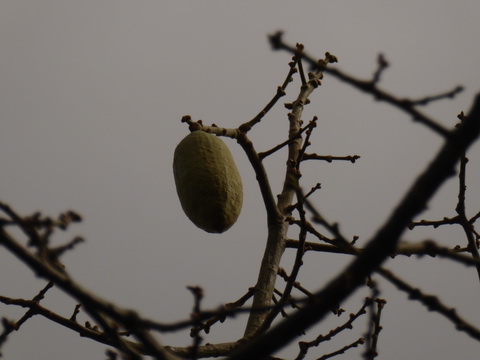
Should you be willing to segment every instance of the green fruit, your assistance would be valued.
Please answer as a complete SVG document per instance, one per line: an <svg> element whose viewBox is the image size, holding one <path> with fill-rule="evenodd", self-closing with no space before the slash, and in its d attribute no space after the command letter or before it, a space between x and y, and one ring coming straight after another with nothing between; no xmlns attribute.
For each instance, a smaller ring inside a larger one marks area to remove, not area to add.
<svg viewBox="0 0 480 360"><path fill-rule="evenodd" d="M243 199L243 190L241 178L231 153L223 141L217 136L200 131L194 131L188 135L177 145L174 155L173 168L176 187L182 208L189 219L198 227L210 233L221 233L227 230L236 222L241 210Z"/></svg>

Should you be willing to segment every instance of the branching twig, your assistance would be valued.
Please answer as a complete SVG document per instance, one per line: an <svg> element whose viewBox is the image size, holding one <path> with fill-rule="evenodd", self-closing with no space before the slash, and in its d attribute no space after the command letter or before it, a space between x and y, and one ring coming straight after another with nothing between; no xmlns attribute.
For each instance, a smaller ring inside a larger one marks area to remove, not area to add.
<svg viewBox="0 0 480 360"><path fill-rule="evenodd" d="M293 75L297 72L296 66L298 61L298 57L294 57L291 63L289 63L290 69L282 85L277 88L277 92L269 103L250 121L243 124L239 127L240 131L246 133L251 130L252 127L261 121L261 120L273 107L281 97L285 96L285 91L288 85L292 80Z"/></svg>
<svg viewBox="0 0 480 360"><path fill-rule="evenodd" d="M229 359L233 360L248 359L261 359L287 343L299 333L310 327L324 317L333 304L341 302L365 281L366 277L378 268L388 256L394 252L400 236L412 219L425 208L427 203L443 182L453 174L457 162L469 146L478 138L480 131L480 95L477 95L470 113L461 126L451 132L442 148L435 158L417 179L405 196L381 228L367 245L364 252L357 257L352 264L344 270L321 290L315 294L315 301L307 305L273 328L267 333L253 339L235 352Z"/></svg>
<svg viewBox="0 0 480 360"><path fill-rule="evenodd" d="M400 242L394 252L390 256L393 258L400 255L407 256L416 255L420 257L425 256L447 258L461 263L468 266L476 266L480 265L480 260L461 254L461 252L467 252L468 248L456 248L452 249L438 245L432 240L426 240L418 243L414 243ZM363 249L354 247L347 249L335 245L306 242L305 245L305 251L314 251L331 253L355 255L363 252ZM286 248L297 248L299 240L287 239L286 244Z"/></svg>
<svg viewBox="0 0 480 360"><path fill-rule="evenodd" d="M16 299L0 296L0 302L9 305L13 305L28 308L28 313L32 315L39 315L78 333L81 337L89 338L97 342L111 346L114 346L110 338L105 334L94 329L95 328L80 325L76 320L71 318L69 319L62 316L44 307L37 302L32 300ZM144 352L143 348L141 344L130 342L130 346L134 347L139 351ZM17 331L20 325L18 322L12 324L15 326L11 329ZM3 337L7 334L3 333L0 337Z"/></svg>
<svg viewBox="0 0 480 360"><path fill-rule="evenodd" d="M465 205L466 181L466 165L468 161L464 153L462 157L460 162L459 185L459 189L458 202L456 207L456 211L459 217L458 222L462 227L464 231L468 241L468 248L474 259L480 260L480 257L477 244L474 233L474 227L473 223L469 221L466 214ZM477 267L477 273L480 280L480 263Z"/></svg>
<svg viewBox="0 0 480 360"><path fill-rule="evenodd" d="M303 112L303 107L307 102L309 96L314 89L320 85L320 79L328 63L337 61L333 55L326 53L325 59L317 61L319 69L314 73L309 73L309 80L306 85L302 86L300 93L294 102L292 110L288 117L290 122L289 137L291 139L296 138L288 146L288 156L286 174L282 193L278 196L278 200L275 213L281 215L269 222L269 231L266 247L260 269L253 301L253 308L265 308L270 304L274 288L275 281L281 257L285 247L285 242L288 226L288 222L285 221L285 217L290 215L286 210L291 204L294 195L298 186L298 174L297 165L295 162L298 157L301 147L301 138L297 138L301 127L301 116ZM267 314L263 312L252 312L249 317L244 336L249 338L256 334L261 327ZM248 153L249 147L242 146ZM255 157L253 164L258 161Z"/></svg>
<svg viewBox="0 0 480 360"><path fill-rule="evenodd" d="M37 313L30 307L28 311L17 321L9 326L5 327L4 332L0 336L0 348L6 340L9 334L13 331L18 331L23 324L29 319ZM46 286L31 300L27 300L24 302L31 304L34 308L37 304L39 306L40 301L43 299L47 291L55 285L51 282L48 282ZM0 302L6 304L14 304L20 300L16 299L11 299L0 295Z"/></svg>
<svg viewBox="0 0 480 360"><path fill-rule="evenodd" d="M254 288L250 288L247 293L237 300L237 301L225 304L223 308L219 311L207 312L202 311L201 316L202 321L205 317L210 319L204 323L200 324L191 331L190 335L195 336L199 331L204 330L207 334L210 330L211 326L218 322L223 322L227 316L227 315L231 316L241 311L243 312L250 311L250 308L246 309L240 309L245 303L247 301L253 296L254 292Z"/></svg>
<svg viewBox="0 0 480 360"><path fill-rule="evenodd" d="M282 311L284 307L290 299L291 292L298 275L300 268L303 264L304 246L306 240L307 232L305 224L305 212L303 207L303 203L305 200L302 194L298 191L297 195L298 203L297 208L302 226L300 228L299 240L295 259L293 267L282 296L274 308L270 312L265 319L262 325L259 329L260 332L264 331L269 328L271 324L280 311Z"/></svg>
<svg viewBox="0 0 480 360"><path fill-rule="evenodd" d="M443 217L443 220L433 221L422 220L418 222L412 222L409 226L410 230L418 226L432 226L436 228L443 225L455 225L457 224L461 226L467 238L468 244L467 248L468 250L476 261L477 273L480 280L480 255L478 249L478 245L477 241L479 236L474 227L475 217L471 219L467 218L465 206L466 198L466 165L468 161L464 153L460 159L459 186L458 201L455 209L458 215L452 218ZM462 114L458 117L463 121L465 115Z"/></svg>
<svg viewBox="0 0 480 360"><path fill-rule="evenodd" d="M300 360L304 359L307 353L310 348L319 346L322 342L329 341L335 336L345 330L351 330L353 327L353 322L361 316L366 313L366 309L372 302L372 298L366 298L364 303L360 309L354 314L350 314L348 321L336 328L332 330L326 335L320 335L314 340L307 342L303 341L299 343L300 350L295 360Z"/></svg>
<svg viewBox="0 0 480 360"><path fill-rule="evenodd" d="M368 332L365 337L367 341L366 342L367 349L364 354L364 358L367 360L372 360L378 356L377 346L379 333L382 329L380 323L381 313L386 303L387 302L383 299L376 297L374 302L371 307L372 309L371 317L370 328ZM374 308L373 304L377 304L376 309Z"/></svg>
<svg viewBox="0 0 480 360"><path fill-rule="evenodd" d="M301 128L299 132L296 137L290 138L279 144L275 146L271 149L264 152L262 152L258 153L259 158L262 160L268 156L283 148L288 145L292 142L300 138L301 138L302 133L309 130L316 126L316 122L317 118L315 116L305 127Z"/></svg>
<svg viewBox="0 0 480 360"><path fill-rule="evenodd" d="M325 72L344 82L345 82L362 91L371 94L377 100L386 102L407 113L412 117L414 121L418 121L444 137L449 136L449 131L437 122L432 119L415 108L415 106L408 100L398 98L390 93L378 87L376 82L371 80L360 80L336 68L329 67L325 71ZM274 50L285 50L293 54L296 50L296 48L283 42L283 32L278 32L268 38ZM316 60L304 52L303 51L302 56L314 69L317 68ZM459 91L453 92L452 96L456 94Z"/></svg>
<svg viewBox="0 0 480 360"><path fill-rule="evenodd" d="M136 357L135 352L138 352L131 345L118 337L116 332L105 317L106 314L117 322L121 324L140 340L142 341L145 348L149 353L159 359L172 359L175 357L158 346L157 342L140 326L139 316L132 311L121 309L113 304L91 293L76 283L73 279L32 253L22 246L9 234L2 228L0 228L0 243L27 265L39 276L54 282L56 286L83 304L87 312L102 326L109 336L113 336L112 341L116 339L115 345L124 351L132 358ZM0 204L2 208L10 208L5 204ZM31 237L39 237L32 232ZM20 218L16 213L15 218Z"/></svg>
<svg viewBox="0 0 480 360"><path fill-rule="evenodd" d="M459 316L455 309L448 307L441 302L436 296L425 294L419 289L411 286L388 270L382 268L376 271L392 283L399 289L406 292L409 296L410 299L420 301L423 305L427 307L429 311L434 311L440 313L448 319L455 325L457 330L465 332L476 340L480 341L480 330Z"/></svg>
<svg viewBox="0 0 480 360"><path fill-rule="evenodd" d="M48 280L49 284L31 300L17 299L0 296L1 303L28 308L27 312L16 322L3 319L4 330L0 337L0 347L11 332L18 329L32 316L39 315L68 328L83 336L118 349L120 357L130 360L140 360L144 354L158 359L175 360L180 357L196 359L204 357L228 356L234 360L274 359L271 354L321 319L332 309L337 315L343 312L339 304L360 286L371 281L371 274L376 271L414 299L449 319L459 329L480 341L480 330L467 322L434 296L425 294L380 266L386 258L399 255L442 256L476 267L480 279L480 256L478 250L479 233L474 229L474 223L480 216L480 212L468 220L465 210L465 195L466 149L478 138L480 131L480 94L476 99L468 117L460 116L462 122L454 131L449 131L437 122L419 111L418 107L441 99L452 98L463 89L458 87L448 92L419 99L401 99L378 87L379 81L389 62L379 54L377 68L371 80L360 80L335 68L327 68L327 64L338 61L327 52L324 59L317 61L303 52L303 45L299 44L293 47L283 42L280 32L269 38L274 48L294 53L289 71L284 81L268 104L251 120L234 129L221 128L213 124L207 127L201 120L193 121L190 116L184 116L181 121L188 124L191 131L197 130L236 139L245 152L255 172L267 213L268 235L266 247L255 287L235 302L213 311L201 311L200 304L203 294L200 287L188 287L196 297L191 319L169 324L163 324L142 317L132 310L120 308L83 288L70 277L58 259L64 252L72 249L84 239L78 237L66 244L55 248L50 247L50 238L56 229L64 230L72 223L80 221L81 217L73 211L64 212L56 219L44 217L38 212L28 217L22 217L6 204L0 202L0 210L7 216L0 218L0 243L29 267L37 275ZM314 207L309 200L309 195L319 188L319 183L305 196L299 184L301 163L306 160L343 161L355 162L359 155L325 156L306 152L311 134L316 125L316 116L304 128L302 117L304 106L310 102L309 96L321 83L324 72L400 109L445 138L445 144L434 160L419 177L385 223L362 250L355 246L356 236L351 242L342 234L338 224L328 222ZM269 150L258 154L247 134L285 94L285 90L297 71L301 81L300 93L293 102L287 104L289 124L288 139ZM306 251L320 251L353 255L353 261L345 270L316 293L309 292L297 280ZM400 236L407 227L460 224L465 232L471 257L460 254L461 249L447 249L429 241L417 244L398 243ZM458 216L440 221L410 222L424 207L443 182L452 174L460 157L460 188L456 210ZM353 322L364 313L367 306L371 306L372 312L370 327L366 339L366 358L373 359L377 354L377 338L381 330L380 317L385 300L377 298L376 293L354 314L344 324L309 342L301 342L297 360L303 359L309 349L352 327ZM243 339L226 343L202 345L201 330L208 334L211 325L242 312L250 312ZM273 195L262 159L288 146L287 166L282 191L276 200ZM70 318L66 318L40 305L40 301L53 284L79 302ZM193 345L186 347L163 347L152 335L151 331L172 331L192 326ZM289 276L279 264L286 246L297 250L293 266ZM333 240L321 234L306 220L305 208L313 213L313 220L333 234ZM7 231L11 225L19 228L27 237L29 248L24 246ZM363 337L339 350L321 357L325 359L341 354L365 342ZM81 326L76 319L81 305L94 323ZM286 239L290 224L296 224L299 228L298 240ZM278 275L287 282L283 292L274 287ZM291 295L294 288L308 297L294 300ZM327 244L306 242L308 233ZM275 326L271 325L280 313L287 318ZM312 72L305 73L303 60L311 65ZM118 354L109 350L108 357L115 360ZM242 306L253 296L252 307ZM125 335L133 335L137 342L126 340ZM298 210L299 218L295 219L291 213ZM296 310L287 312L288 303ZM297 203L291 204L296 195Z"/></svg>

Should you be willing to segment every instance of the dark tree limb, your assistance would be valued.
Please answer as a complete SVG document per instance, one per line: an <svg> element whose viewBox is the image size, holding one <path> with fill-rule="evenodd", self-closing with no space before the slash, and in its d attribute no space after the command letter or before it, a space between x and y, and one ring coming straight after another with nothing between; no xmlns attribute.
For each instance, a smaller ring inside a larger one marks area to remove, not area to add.
<svg viewBox="0 0 480 360"><path fill-rule="evenodd" d="M397 97L378 86L378 76L371 80L362 80L354 77L344 72L337 68L330 67L325 69L325 73L329 74L341 81L349 84L363 92L371 94L376 100L385 102L405 112L411 116L413 120L421 123L440 135L444 137L449 136L449 131L433 119L420 111L414 106L420 104L447 97L452 98L463 89L458 87L448 93L426 98L420 101L416 100L402 99ZM295 53L296 49L294 46L290 45L283 41L283 33L280 31L268 37L273 50L285 50L290 53ZM315 58L303 52L301 58L308 62L314 70L318 66ZM386 68L383 66L382 71Z"/></svg>
<svg viewBox="0 0 480 360"><path fill-rule="evenodd" d="M382 264L395 250L401 235L413 218L425 209L429 200L446 180L455 173L455 167L464 153L478 137L480 132L480 95L477 95L470 113L455 130L451 131L444 145L436 156L414 183L385 223L368 243L363 252L344 270L321 290L316 293L313 300L288 318L273 328L268 332L253 339L233 353L229 358L230 360L251 359L263 359L290 342L305 330L321 320L329 311L332 306L344 300L365 282L366 278Z"/></svg>

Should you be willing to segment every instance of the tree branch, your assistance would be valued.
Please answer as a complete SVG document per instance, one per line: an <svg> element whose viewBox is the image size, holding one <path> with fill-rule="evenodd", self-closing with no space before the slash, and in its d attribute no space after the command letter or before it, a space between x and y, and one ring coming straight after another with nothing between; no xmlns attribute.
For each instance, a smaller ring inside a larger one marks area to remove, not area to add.
<svg viewBox="0 0 480 360"><path fill-rule="evenodd" d="M54 282L58 287L84 305L88 313L98 322L105 327L112 328L104 318L104 314L109 316L122 325L142 342L146 350L158 359L172 360L176 359L176 355L170 354L158 345L156 341L147 333L146 329L139 326L139 317L134 311L121 309L113 304L89 292L64 273L41 260L38 256L34 255L21 245L0 226L0 244L4 246L35 272L38 276ZM130 350L135 351L129 343L123 342L126 351ZM0 204L1 208L12 210L5 204Z"/></svg>
<svg viewBox="0 0 480 360"><path fill-rule="evenodd" d="M301 148L302 138L298 136L301 129L302 122L301 117L304 105L308 103L308 98L312 91L320 85L320 79L327 64L336 61L335 57L327 53L324 61L319 59L319 70L313 74L310 73L310 80L302 86L299 94L293 105L292 111L289 115L290 126L289 131L289 139L295 139L288 144L288 154L287 167L284 184L282 192L278 197L278 201L276 207L281 214L269 223L267 243L260 269L253 301L253 309L260 309L267 308L271 302L280 261L285 248L285 241L289 224L285 220L289 212L288 208L291 204L297 188L298 178L297 160ZM247 338L254 336L261 327L267 315L267 312L253 311L250 314L244 336ZM303 48L301 45L297 45L297 52L295 56L297 59Z"/></svg>
<svg viewBox="0 0 480 360"><path fill-rule="evenodd" d="M455 166L462 155L473 142L478 138L480 131L480 95L477 95L469 115L462 124L450 133L444 145L434 159L417 179L403 199L395 209L386 222L368 243L364 252L357 257L352 263L322 289L315 294L314 300L266 333L253 339L233 353L229 358L230 360L251 359L262 359L287 344L305 330L322 319L333 305L342 301L355 291L366 279L369 274L376 270L395 249L400 236L414 217L424 210L430 198L447 179L455 173Z"/></svg>
<svg viewBox="0 0 480 360"><path fill-rule="evenodd" d="M396 97L392 94L378 87L377 82L373 80L360 80L344 72L337 68L325 68L325 72L342 81L347 83L360 90L374 96L375 100L384 101L397 108L407 113L412 117L414 121L418 121L437 133L444 137L449 136L449 131L441 125L426 115L415 108L416 103L406 99L401 99ZM285 50L291 53L295 52L296 48L284 42L282 36L283 32L277 32L269 37L270 42L274 50ZM314 70L318 66L314 57L310 56L304 52L302 56L311 66ZM456 89L448 94L451 98L462 89Z"/></svg>

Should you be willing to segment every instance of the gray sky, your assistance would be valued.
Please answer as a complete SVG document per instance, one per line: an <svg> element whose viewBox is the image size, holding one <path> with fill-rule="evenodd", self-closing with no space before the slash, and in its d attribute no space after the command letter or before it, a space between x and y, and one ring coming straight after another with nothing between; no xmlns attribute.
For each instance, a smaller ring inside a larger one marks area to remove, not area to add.
<svg viewBox="0 0 480 360"><path fill-rule="evenodd" d="M303 43L308 52L322 58L326 50L339 57L339 67L354 75L368 79L375 70L376 55L382 51L392 64L384 75L381 86L399 96L421 97L449 90L460 83L467 89L457 98L432 105L424 110L447 127L453 125L460 110L468 111L474 95L480 90L480 49L478 45L480 2L472 0L376 1L200 1L57 1L5 0L0 3L0 105L2 128L0 133L1 199L25 214L40 210L51 216L72 208L83 214L85 222L56 237L59 243L79 234L88 241L63 259L74 278L100 295L123 306L138 309L143 315L165 322L188 318L193 303L185 285L201 285L207 294L203 305L208 309L236 299L255 283L265 241L267 221L253 172L235 141L226 140L235 156L244 182L244 208L236 225L223 235L208 235L191 224L182 211L176 195L171 167L174 147L189 131L179 120L185 115L230 128L252 118L270 99L287 74L290 55L271 51L265 36L284 29L286 41ZM303 184L306 189L321 181L322 189L313 199L328 219L340 222L344 233L366 242L441 144L439 137L401 113L327 76L304 113L304 118L319 117L311 151L327 155L361 154L358 164L306 162L303 168ZM479 346L438 314L426 312L420 304L412 302L381 281L382 296L387 299L379 345L380 356L393 360L409 358L470 359ZM477 315L478 283L475 272L460 265L436 259L398 258L387 265L413 284L435 294L474 324L480 325ZM65 359L103 358L104 347L36 317L11 337L3 350L5 359L50 358ZM1 274L0 293L7 296L31 298L43 284L4 249L0 249ZM308 254L300 281L312 290L318 289L350 260L346 257ZM286 111L280 105L250 134L260 152L285 139L287 132ZM424 217L435 219L455 215L457 185L453 179L442 190ZM480 145L469 152L468 209L472 215L478 211L479 191ZM433 238L445 246L466 245L460 231L452 228L434 232L425 230L405 233L406 240ZM246 319L240 318L213 330L207 342L229 341L240 337ZM277 154L266 161L275 194L280 192L286 154ZM53 289L43 303L68 316L75 304ZM361 322L353 331L318 351L317 357L353 341L365 331ZM162 337L163 344L188 345L190 340L184 333ZM365 293L358 293L344 305L348 312L356 312ZM23 312L0 305L0 315L15 319ZM291 101L297 94L297 82L291 85L283 102ZM342 322L331 318L318 330L325 332ZM359 353L353 350L341 359L359 359ZM286 252L284 267L289 270L292 255ZM279 355L292 356L296 345Z"/></svg>

